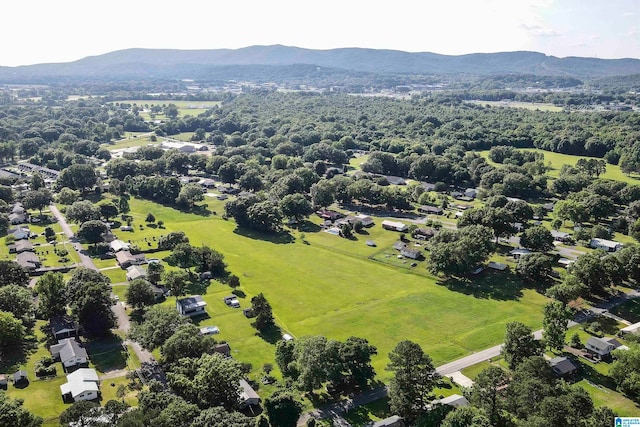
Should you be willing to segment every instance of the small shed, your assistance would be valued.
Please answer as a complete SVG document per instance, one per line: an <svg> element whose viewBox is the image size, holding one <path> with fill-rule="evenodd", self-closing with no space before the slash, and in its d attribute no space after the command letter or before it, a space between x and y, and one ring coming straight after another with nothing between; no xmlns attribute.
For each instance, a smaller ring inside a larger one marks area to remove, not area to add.
<svg viewBox="0 0 640 427"><path fill-rule="evenodd" d="M553 372L557 377L562 378L571 378L578 372L578 367L572 360L567 357L560 356L549 360L549 364Z"/></svg>
<svg viewBox="0 0 640 427"><path fill-rule="evenodd" d="M488 263L488 268L489 268L500 271L504 271L507 267L507 265L502 263L492 261Z"/></svg>
<svg viewBox="0 0 640 427"><path fill-rule="evenodd" d="M19 370L12 375L12 380L14 384L14 385L28 382L28 378L27 371L25 370Z"/></svg>
<svg viewBox="0 0 640 427"><path fill-rule="evenodd" d="M246 380L242 379L240 382L241 391L240 396L241 405L242 407L259 405L260 401L260 397Z"/></svg>

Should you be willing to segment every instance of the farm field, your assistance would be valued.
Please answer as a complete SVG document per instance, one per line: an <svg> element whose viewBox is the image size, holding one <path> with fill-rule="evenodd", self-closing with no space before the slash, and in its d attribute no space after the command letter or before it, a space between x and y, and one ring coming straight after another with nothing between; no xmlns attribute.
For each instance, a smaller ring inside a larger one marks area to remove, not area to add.
<svg viewBox="0 0 640 427"><path fill-rule="evenodd" d="M181 212L146 201L131 199L131 208L137 225L149 211L166 223L164 232L184 230L194 245L205 244L223 253L232 273L240 277L242 290L247 294L241 301L242 307L248 307L252 296L262 291L271 304L277 323L282 329L296 337L319 334L342 341L352 335L366 338L379 349L373 363L380 379L386 379L387 354L402 338L417 341L438 365L502 341L505 324L516 319L536 328L541 325L542 307L547 299L533 290L526 289L506 294L491 292L497 286L489 279L480 284L441 284L421 266L415 271L369 260L368 255L379 249L366 246L364 240L373 239L381 247L392 244L399 236L376 225L366 231L370 233L353 240L342 239L324 232L306 231L303 243L300 232L274 239L237 230L233 221L226 221L216 214L206 217ZM201 325L215 325L221 328L220 338L228 341L239 360L253 363L254 371L259 370L265 361L274 361L274 344L259 337L241 311L228 308L221 299L232 290L213 280L204 296L210 318L202 321ZM222 202L208 199L210 210L222 212ZM150 230L139 230L134 227L133 239ZM165 304L173 307L174 299L170 298Z"/></svg>
<svg viewBox="0 0 640 427"><path fill-rule="evenodd" d="M172 100L164 100L160 101L150 100L125 100L118 103L131 104L135 104L147 108L155 105L166 106L170 104L175 104L178 108L178 116L183 117L188 115L193 116L197 116L202 113L221 104L219 101L194 101ZM142 111L138 113L146 120L151 120L152 118L148 112ZM166 117L162 114L155 114L153 119L166 119Z"/></svg>

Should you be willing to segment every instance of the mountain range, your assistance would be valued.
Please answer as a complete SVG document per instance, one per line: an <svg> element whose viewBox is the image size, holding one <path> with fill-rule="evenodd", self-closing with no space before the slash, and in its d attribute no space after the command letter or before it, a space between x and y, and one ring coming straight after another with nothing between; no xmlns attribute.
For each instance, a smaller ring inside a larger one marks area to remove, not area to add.
<svg viewBox="0 0 640 427"><path fill-rule="evenodd" d="M79 77L88 78L202 78L220 71L220 67L249 70L283 70L293 66L313 66L326 71L377 74L432 75L451 75L460 74L480 76L515 74L570 77L584 79L640 74L640 60L631 58L619 59L605 59L578 57L560 58L537 52L522 51L494 53L480 53L461 55L444 55L426 52L416 53L394 50L358 48L346 48L318 50L278 45L265 46L253 46L237 49L189 50L159 49L126 49L65 63L52 63L13 67L0 67L0 82L38 80L49 78Z"/></svg>

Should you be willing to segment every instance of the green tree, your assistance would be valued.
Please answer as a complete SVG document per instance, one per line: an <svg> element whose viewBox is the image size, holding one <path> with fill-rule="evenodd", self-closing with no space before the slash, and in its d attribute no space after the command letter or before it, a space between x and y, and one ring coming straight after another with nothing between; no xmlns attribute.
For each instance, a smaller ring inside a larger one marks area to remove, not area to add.
<svg viewBox="0 0 640 427"><path fill-rule="evenodd" d="M498 425L501 419L502 401L499 389L508 382L508 374L499 366L492 365L480 372L476 378L471 390L470 397L470 401L472 405L485 411L492 425Z"/></svg>
<svg viewBox="0 0 640 427"><path fill-rule="evenodd" d="M447 414L440 427L489 427L492 425L489 419L480 411L476 408L468 406L469 407L460 407L455 409Z"/></svg>
<svg viewBox="0 0 640 427"><path fill-rule="evenodd" d="M126 214L130 212L130 207L129 203L128 198L126 195L122 195L119 199L118 206L119 212L123 214Z"/></svg>
<svg viewBox="0 0 640 427"><path fill-rule="evenodd" d="M390 362L386 369L392 372L393 376L389 384L389 402L392 412L401 416L411 423L415 421L426 409L427 405L434 399L432 392L440 378L433 365L431 358L425 354L418 344L406 340L399 342L389 354Z"/></svg>
<svg viewBox="0 0 640 427"><path fill-rule="evenodd" d="M67 290L73 290L73 295L67 294L67 301L73 317L89 336L103 336L109 333L110 329L116 326L116 318L111 308L112 302L110 294L111 292L110 287L101 282L93 281L83 282L80 286L72 287L68 286Z"/></svg>
<svg viewBox="0 0 640 427"><path fill-rule="evenodd" d="M3 353L13 346L20 345L24 336L26 330L21 321L15 317L12 313L0 311L0 353Z"/></svg>
<svg viewBox="0 0 640 427"><path fill-rule="evenodd" d="M566 304L588 293L588 287L579 279L574 275L569 274L564 277L562 282L554 285L546 291L546 295L559 301Z"/></svg>
<svg viewBox="0 0 640 427"><path fill-rule="evenodd" d="M214 276L224 276L225 274L227 265L224 261L224 255L217 251L206 246L193 248L195 260L195 267L196 271L201 272L209 271Z"/></svg>
<svg viewBox="0 0 640 427"><path fill-rule="evenodd" d="M640 401L640 345L634 343L629 346L629 350L616 350L614 353L614 361L609 370L609 375L614 381L619 390L631 397L636 401Z"/></svg>
<svg viewBox="0 0 640 427"><path fill-rule="evenodd" d="M149 262L147 269L147 278L152 284L157 285L161 279L164 271L164 265L159 262Z"/></svg>
<svg viewBox="0 0 640 427"><path fill-rule="evenodd" d="M547 361L541 356L535 356L523 359L513 371L512 378L506 391L505 408L508 412L525 421L530 415L538 414L540 405L546 397L553 395L556 384L555 378Z"/></svg>
<svg viewBox="0 0 640 427"><path fill-rule="evenodd" d="M196 404L202 409L218 406L222 406L227 409L236 408L239 403L239 382L243 376L241 363L231 358L226 358L218 352L213 354L204 354L199 359L187 358L181 358L172 366L172 371L167 373L167 382L174 392L188 401Z"/></svg>
<svg viewBox="0 0 640 427"><path fill-rule="evenodd" d="M375 371L371 364L371 357L377 354L377 350L375 346L371 345L366 339L357 337L351 336L339 347L339 355L342 366L343 375L349 382L353 382L357 384L362 388L366 387L370 381L374 379L375 375Z"/></svg>
<svg viewBox="0 0 640 427"><path fill-rule="evenodd" d="M77 201L80 196L80 192L67 187L65 187L58 191L56 198L57 202L66 205L71 205Z"/></svg>
<svg viewBox="0 0 640 427"><path fill-rule="evenodd" d="M514 369L527 358L541 354L541 348L539 342L535 340L532 332L530 328L520 322L511 322L506 325L506 330L504 342L501 353L509 365L510 369Z"/></svg>
<svg viewBox="0 0 640 427"><path fill-rule="evenodd" d="M546 252L554 248L553 243L554 239L549 230L542 226L534 226L527 229L521 234L520 241L522 246L533 251Z"/></svg>
<svg viewBox="0 0 640 427"><path fill-rule="evenodd" d="M81 224L87 221L96 220L100 220L100 211L98 207L93 204L89 201L77 201L67 208L65 213L67 220Z"/></svg>
<svg viewBox="0 0 640 427"><path fill-rule="evenodd" d="M143 308L154 304L156 300L154 291L150 283L143 279L136 279L129 283L126 290L126 303L136 309L143 309Z"/></svg>
<svg viewBox="0 0 640 427"><path fill-rule="evenodd" d="M259 330L263 331L274 326L275 322L273 316L271 307L269 303L264 296L262 292L251 298L252 309L256 317L254 322L254 326Z"/></svg>
<svg viewBox="0 0 640 427"><path fill-rule="evenodd" d="M312 204L305 198L305 196L299 193L289 194L284 196L280 202L280 207L284 216L298 220L300 220L313 212Z"/></svg>
<svg viewBox="0 0 640 427"><path fill-rule="evenodd" d="M74 403L62 412L60 416L60 423L63 425L68 425L72 423L77 423L82 426L90 424L92 419L100 415L100 406L98 403L90 401L80 401Z"/></svg>
<svg viewBox="0 0 640 427"><path fill-rule="evenodd" d="M66 310L66 285L62 274L54 272L47 272L37 280L34 290L38 297L38 304L37 308L40 315L47 319L65 314Z"/></svg>
<svg viewBox="0 0 640 427"><path fill-rule="evenodd" d="M158 347L160 347L183 325L189 322L186 318L182 317L176 310L169 307L159 306L154 306L145 312L141 323L134 323L131 328L129 333L130 337L139 342L142 346L151 351Z"/></svg>
<svg viewBox="0 0 640 427"><path fill-rule="evenodd" d="M92 165L77 163L77 164L73 164L63 170L55 184L56 189L60 189L66 187L77 190L83 193L97 184L97 176Z"/></svg>
<svg viewBox="0 0 640 427"><path fill-rule="evenodd" d="M256 424L253 418L248 417L238 412L227 412L223 407L215 407L211 408L208 408L200 412L198 416L192 421L189 427L210 427L214 426L237 427L254 427Z"/></svg>
<svg viewBox="0 0 640 427"><path fill-rule="evenodd" d="M166 235L160 237L158 241L158 249L163 250L171 250L180 243L189 243L189 239L182 230L177 232L171 232Z"/></svg>
<svg viewBox="0 0 640 427"><path fill-rule="evenodd" d="M195 203L204 200L204 194L200 185L196 184L187 184L182 187L178 196L175 201L178 205L186 207L187 209L191 209L194 207Z"/></svg>
<svg viewBox="0 0 640 427"><path fill-rule="evenodd" d="M0 392L0 425L4 426L19 427L41 427L43 420L39 417L34 415L27 409L23 407L23 399L12 399L4 392Z"/></svg>
<svg viewBox="0 0 640 427"><path fill-rule="evenodd" d="M36 172L31 176L29 188L34 191L46 187L45 181L40 173Z"/></svg>
<svg viewBox="0 0 640 427"><path fill-rule="evenodd" d="M552 350L561 351L564 346L564 340L568 327L568 322L571 317L571 312L561 301L551 301L545 305L544 309L543 328L544 329L543 338L546 345Z"/></svg>
<svg viewBox="0 0 640 427"><path fill-rule="evenodd" d="M533 283L546 283L552 271L552 258L542 253L533 253L525 256L522 256L518 259L515 270L517 274L527 281Z"/></svg>
<svg viewBox="0 0 640 427"><path fill-rule="evenodd" d="M602 259L598 253L592 252L578 257L575 263L572 264L569 270L571 274L578 278L582 283L588 287L590 292L595 293L602 292L612 284L611 271L606 268L606 264L605 260L610 257L608 256Z"/></svg>
<svg viewBox="0 0 640 427"><path fill-rule="evenodd" d="M48 189L44 188L40 188L40 189L27 192L24 196L22 201L24 208L28 210L33 209L38 209L40 216L42 216L42 210L50 204L53 199L51 193Z"/></svg>
<svg viewBox="0 0 640 427"><path fill-rule="evenodd" d="M178 267L184 269L187 273L191 274L191 269L197 265L198 259L194 249L189 243L178 243L172 250L170 255L166 259L169 265Z"/></svg>
<svg viewBox="0 0 640 427"><path fill-rule="evenodd" d="M109 230L105 223L100 220L90 220L82 223L76 234L80 238L84 240L89 243L96 244L104 240L104 236Z"/></svg>
<svg viewBox="0 0 640 427"><path fill-rule="evenodd" d="M0 286L15 285L26 287L29 282L29 276L26 270L20 266L17 262L14 261L0 260Z"/></svg>
<svg viewBox="0 0 640 427"><path fill-rule="evenodd" d="M299 416L302 412L302 406L293 393L285 388L278 388L274 393L265 400L264 404L266 412L272 427L296 427Z"/></svg>
<svg viewBox="0 0 640 427"><path fill-rule="evenodd" d="M443 273L446 275L461 275L468 274L473 267L487 260L494 249L494 245L492 241L494 237L490 229L481 225L469 225L457 230L442 230L430 241L430 250L428 255L429 265L429 270L434 273Z"/></svg>
<svg viewBox="0 0 640 427"><path fill-rule="evenodd" d="M164 284L171 294L177 298L181 296L186 295L188 289L189 283L189 275L185 271L179 270L175 270L171 271L168 271L163 274L163 278Z"/></svg>
<svg viewBox="0 0 640 427"><path fill-rule="evenodd" d="M101 216L105 218L106 221L108 221L112 218L116 217L118 214L118 208L114 202L110 200L103 200L98 203L98 207L100 211Z"/></svg>
<svg viewBox="0 0 640 427"><path fill-rule="evenodd" d="M150 223L154 223L156 219L154 215L152 213L148 213L146 217L145 222Z"/></svg>
<svg viewBox="0 0 640 427"><path fill-rule="evenodd" d="M199 328L191 323L185 323L178 326L174 333L165 341L161 348L162 362L170 366L182 358L197 358L204 354L213 354L216 342L212 337L200 334Z"/></svg>
<svg viewBox="0 0 640 427"><path fill-rule="evenodd" d="M7 286L0 287L0 311L12 313L16 318L25 321L31 319L34 313L34 303L32 291L28 288L26 288L16 285L9 285Z"/></svg>

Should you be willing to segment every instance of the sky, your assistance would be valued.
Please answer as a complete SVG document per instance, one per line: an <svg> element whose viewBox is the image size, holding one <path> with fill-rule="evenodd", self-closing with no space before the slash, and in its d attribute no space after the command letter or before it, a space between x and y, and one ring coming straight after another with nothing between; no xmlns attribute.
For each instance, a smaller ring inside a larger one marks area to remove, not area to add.
<svg viewBox="0 0 640 427"><path fill-rule="evenodd" d="M26 0L5 2L1 7L3 18L0 28L0 67L53 62L66 62L128 48L198 49L239 48L248 46L277 44L315 49L358 47L402 50L412 52L430 52L453 55L481 52L497 52L523 50L536 51L559 57L578 56L605 58L640 58L640 0L326 0L313 2L301 0L183 0L172 2L141 0Z"/></svg>

